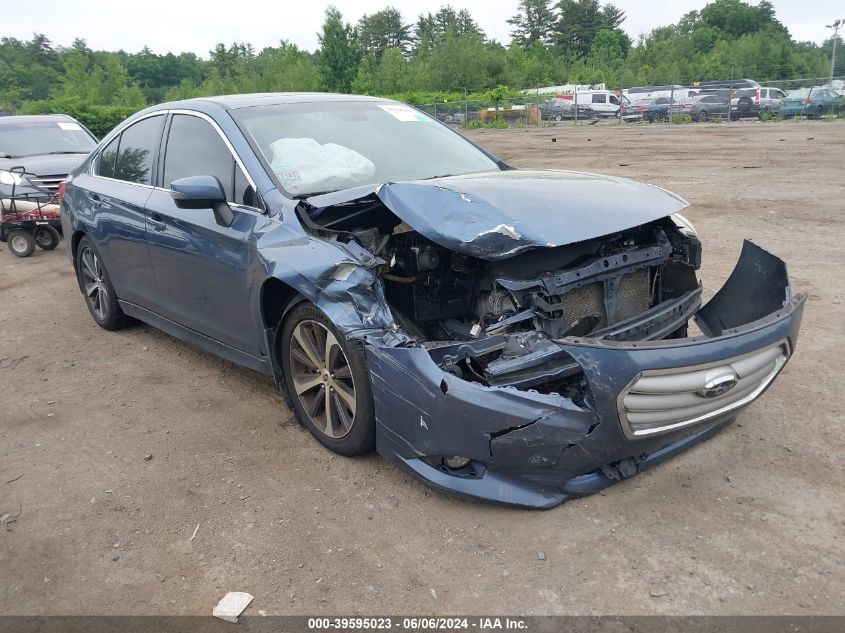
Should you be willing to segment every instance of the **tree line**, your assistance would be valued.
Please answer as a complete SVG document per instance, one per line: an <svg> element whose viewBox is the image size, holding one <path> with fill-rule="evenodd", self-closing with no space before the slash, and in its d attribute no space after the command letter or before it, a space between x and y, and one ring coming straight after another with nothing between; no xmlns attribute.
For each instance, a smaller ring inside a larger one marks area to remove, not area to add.
<svg viewBox="0 0 845 633"><path fill-rule="evenodd" d="M0 110L24 113L63 111L83 119L101 134L131 112L156 102L216 94L319 90L391 96L417 104L460 98L465 94L487 101L513 91L566 83L606 83L610 88L655 84L684 84L707 79L752 78L762 82L801 77L828 76L832 39L821 45L795 41L777 17L770 1L762 0L756 6L737 0L715 0L699 11L688 12L677 24L659 27L633 42L622 28L626 14L613 4L590 0L520 0L517 13L509 19L512 41L506 46L487 35L469 12L448 5L408 22L398 10L390 6L349 23L335 7L327 9L316 52L305 51L288 41L256 51L250 43L216 44L206 60L192 53L158 54L146 47L137 53L94 51L80 38L67 47L56 46L43 34L35 34L29 42L10 37L0 37ZM838 60L836 74L845 74L845 53Z"/></svg>

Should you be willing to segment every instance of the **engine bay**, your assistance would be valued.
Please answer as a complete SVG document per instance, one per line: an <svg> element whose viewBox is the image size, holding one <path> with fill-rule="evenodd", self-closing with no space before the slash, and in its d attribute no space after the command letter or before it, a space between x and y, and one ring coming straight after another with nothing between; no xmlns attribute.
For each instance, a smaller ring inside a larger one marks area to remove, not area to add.
<svg viewBox="0 0 845 633"><path fill-rule="evenodd" d="M311 233L345 242L352 240L379 259L385 297L397 323L411 336L430 349L438 364L449 373L488 384L506 384L562 392L579 386L570 377L581 373L560 363L552 342L565 337L586 337L628 341L686 337L687 321L700 305L701 290L695 272L700 265L701 247L696 235L668 217L609 235L561 246L527 250L505 259L487 261L452 250L430 240L402 222L374 196L322 208L299 205L298 214ZM553 360L564 370L549 384L548 363Z"/></svg>

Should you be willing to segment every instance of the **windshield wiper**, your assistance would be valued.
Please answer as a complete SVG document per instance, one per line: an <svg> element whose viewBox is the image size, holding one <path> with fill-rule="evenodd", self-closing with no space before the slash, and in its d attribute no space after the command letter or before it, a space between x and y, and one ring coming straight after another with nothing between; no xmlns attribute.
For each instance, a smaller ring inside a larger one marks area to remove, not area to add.
<svg viewBox="0 0 845 633"><path fill-rule="evenodd" d="M86 153L82 150L77 150L75 151L54 151L48 152L43 155L58 155L71 154L75 154Z"/></svg>

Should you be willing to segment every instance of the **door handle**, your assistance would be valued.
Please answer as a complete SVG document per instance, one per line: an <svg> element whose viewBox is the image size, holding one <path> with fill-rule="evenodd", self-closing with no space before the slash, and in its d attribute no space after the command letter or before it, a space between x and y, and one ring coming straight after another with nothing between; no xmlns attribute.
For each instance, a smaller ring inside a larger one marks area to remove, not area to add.
<svg viewBox="0 0 845 633"><path fill-rule="evenodd" d="M154 231L161 232L167 228L163 218L160 214L156 213L152 213L148 218L148 222L151 227Z"/></svg>
<svg viewBox="0 0 845 633"><path fill-rule="evenodd" d="M90 199L92 203L92 207L96 209L97 208L99 208L102 204L102 200L98 193L90 193Z"/></svg>

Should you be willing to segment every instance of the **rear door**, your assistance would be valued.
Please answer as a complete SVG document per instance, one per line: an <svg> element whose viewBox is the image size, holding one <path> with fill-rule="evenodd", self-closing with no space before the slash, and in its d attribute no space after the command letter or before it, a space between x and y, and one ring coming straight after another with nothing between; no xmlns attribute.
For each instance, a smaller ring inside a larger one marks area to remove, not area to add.
<svg viewBox="0 0 845 633"><path fill-rule="evenodd" d="M85 219L86 227L104 261L116 293L121 300L148 307L154 302L155 286L145 239L145 205L153 190L152 183L162 132L166 116L161 114L144 118L128 127L103 148L95 160L91 174L81 174L73 180L80 192L77 198L78 214Z"/></svg>
<svg viewBox="0 0 845 633"><path fill-rule="evenodd" d="M185 112L172 115L167 128L161 168L161 187L153 192L147 204L147 241L155 279L160 292L162 315L182 325L242 351L259 355L259 334L251 317L250 304L249 271L252 249L249 242L255 226L265 216L258 206L255 188L221 131L211 119L202 114ZM217 224L211 208L185 209L177 207L171 195L170 185L174 180L197 175L216 176L223 185L235 217L230 228Z"/></svg>
<svg viewBox="0 0 845 633"><path fill-rule="evenodd" d="M720 97L715 95L710 95L701 99L701 105L702 109L706 110L710 116L726 116L728 111L728 103Z"/></svg>

